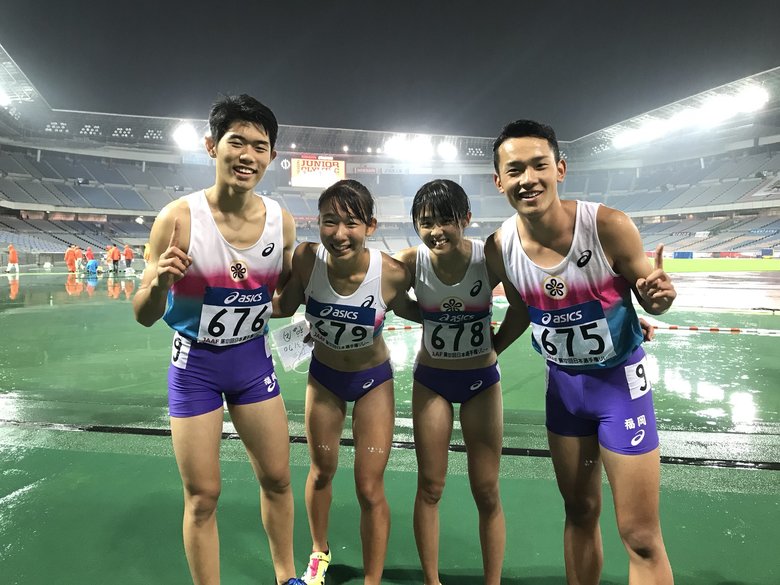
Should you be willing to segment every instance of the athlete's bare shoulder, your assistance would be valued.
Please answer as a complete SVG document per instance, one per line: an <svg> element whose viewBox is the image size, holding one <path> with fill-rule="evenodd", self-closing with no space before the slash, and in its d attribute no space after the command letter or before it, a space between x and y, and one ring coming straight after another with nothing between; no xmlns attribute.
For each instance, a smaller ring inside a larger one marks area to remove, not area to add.
<svg viewBox="0 0 780 585"><path fill-rule="evenodd" d="M417 252L418 248L416 245L412 247L406 248L395 253L393 257L405 265L410 271L414 272L416 265Z"/></svg>
<svg viewBox="0 0 780 585"><path fill-rule="evenodd" d="M400 290L407 290L410 285L410 273L406 264L395 258L383 252L382 253L382 271L383 275L392 285Z"/></svg>

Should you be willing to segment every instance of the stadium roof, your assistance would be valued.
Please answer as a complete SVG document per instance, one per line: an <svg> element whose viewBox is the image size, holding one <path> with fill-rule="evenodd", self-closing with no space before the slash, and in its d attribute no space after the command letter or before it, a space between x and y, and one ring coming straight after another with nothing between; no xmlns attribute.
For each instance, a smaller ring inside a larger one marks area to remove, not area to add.
<svg viewBox="0 0 780 585"><path fill-rule="evenodd" d="M731 150L780 141L780 66L692 96L613 125L570 142L561 142L561 148L568 158L591 168L645 165L718 154ZM174 137L180 125L187 122L197 143L208 131L207 120L126 115L53 109L0 44L0 139L21 146L36 148L69 149L101 155L106 149L136 152L135 158L156 153L167 157L175 156L187 161L204 155L199 147L191 154L183 154ZM288 153L300 152L337 155L349 158L378 160L389 159L388 141L399 138L398 133L350 129L281 125L277 142L277 150ZM488 163L492 158L492 138L484 137L406 134L402 137L410 142L416 140L435 157L436 146L442 143L454 146L459 162ZM751 112L727 111L736 107L726 99L747 91L757 90L766 92L767 100L762 109ZM651 141L634 140L634 144L617 146L621 136L658 127L664 130ZM697 120L675 129L672 124L695 111L699 112ZM723 118L716 127L711 124L713 116ZM721 107L717 113L710 105L719 100Z"/></svg>

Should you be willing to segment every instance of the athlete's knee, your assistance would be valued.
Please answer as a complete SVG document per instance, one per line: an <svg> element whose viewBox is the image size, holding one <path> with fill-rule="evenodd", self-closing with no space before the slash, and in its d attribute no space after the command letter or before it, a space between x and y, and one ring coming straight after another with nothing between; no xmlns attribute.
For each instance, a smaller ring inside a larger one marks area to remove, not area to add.
<svg viewBox="0 0 780 585"><path fill-rule="evenodd" d="M664 546L660 531L657 527L651 526L646 526L639 523L629 522L619 523L618 529L624 545L629 553L644 560L653 560L659 557L663 554Z"/></svg>
<svg viewBox="0 0 780 585"><path fill-rule="evenodd" d="M385 503L384 481L380 479L370 478L356 478L356 493L359 504L362 509L371 509Z"/></svg>
<svg viewBox="0 0 780 585"><path fill-rule="evenodd" d="M337 463L316 463L312 462L309 472L310 481L316 490L324 489L331 484L337 469Z"/></svg>
<svg viewBox="0 0 780 585"><path fill-rule="evenodd" d="M445 488L445 481L444 477L435 479L419 476L418 479L417 494L417 498L421 500L426 504L431 505L437 505L441 499Z"/></svg>
<svg viewBox="0 0 780 585"><path fill-rule="evenodd" d="M564 498L564 504L567 522L580 526L592 525L598 521L601 511L601 499L600 495L580 495L568 498Z"/></svg>
<svg viewBox="0 0 780 585"><path fill-rule="evenodd" d="M185 488L185 507L187 511L194 519L196 523L205 522L215 514L220 493L220 486L218 484L208 486L204 485L198 486L194 486L190 485Z"/></svg>
<svg viewBox="0 0 780 585"><path fill-rule="evenodd" d="M498 482L482 482L472 483L472 492L477 509L481 513L494 513L501 505Z"/></svg>
<svg viewBox="0 0 780 585"><path fill-rule="evenodd" d="M284 494L291 490L291 482L289 470L275 474L267 474L260 478L259 481L261 488L267 495Z"/></svg>

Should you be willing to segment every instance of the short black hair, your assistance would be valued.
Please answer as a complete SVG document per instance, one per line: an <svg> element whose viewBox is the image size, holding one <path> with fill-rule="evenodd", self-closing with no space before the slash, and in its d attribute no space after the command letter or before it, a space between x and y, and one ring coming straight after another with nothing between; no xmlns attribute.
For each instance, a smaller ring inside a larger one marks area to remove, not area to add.
<svg viewBox="0 0 780 585"><path fill-rule="evenodd" d="M262 127L268 135L272 150L275 145L278 134L278 122L272 110L248 94L241 94L236 96L223 96L214 103L211 109L209 117L209 124L211 136L216 144L225 135L232 124L237 121L242 121L252 123Z"/></svg>
<svg viewBox="0 0 780 585"><path fill-rule="evenodd" d="M414 197L411 209L411 217L416 231L419 217L424 213L431 213L434 217L444 219L451 219L456 222L465 219L470 211L470 201L464 189L457 183L448 179L436 179L421 186Z"/></svg>
<svg viewBox="0 0 780 585"><path fill-rule="evenodd" d="M533 137L544 139L547 141L553 151L556 163L561 160L559 147L556 135L554 130L551 126L531 120L521 119L507 124L493 143L493 155L494 169L498 174L498 163L499 159L498 150L501 145L507 140L512 138Z"/></svg>
<svg viewBox="0 0 780 585"><path fill-rule="evenodd" d="M346 178L335 183L323 191L318 200L318 211L321 213L324 206L333 201L335 207L339 208L368 226L374 216L374 199L367 187L358 181Z"/></svg>

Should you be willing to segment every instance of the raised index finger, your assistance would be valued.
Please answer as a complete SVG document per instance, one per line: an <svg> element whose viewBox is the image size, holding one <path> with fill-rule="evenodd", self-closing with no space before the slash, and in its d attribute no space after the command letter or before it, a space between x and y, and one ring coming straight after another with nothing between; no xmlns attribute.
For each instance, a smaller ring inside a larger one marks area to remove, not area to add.
<svg viewBox="0 0 780 585"><path fill-rule="evenodd" d="M656 270L663 270L663 255L664 245L659 243L655 251L655 263L654 265Z"/></svg>
<svg viewBox="0 0 780 585"><path fill-rule="evenodd" d="M179 241L179 223L178 218L175 218L174 221L173 229L170 240L169 244L169 248L172 247L178 247Z"/></svg>

